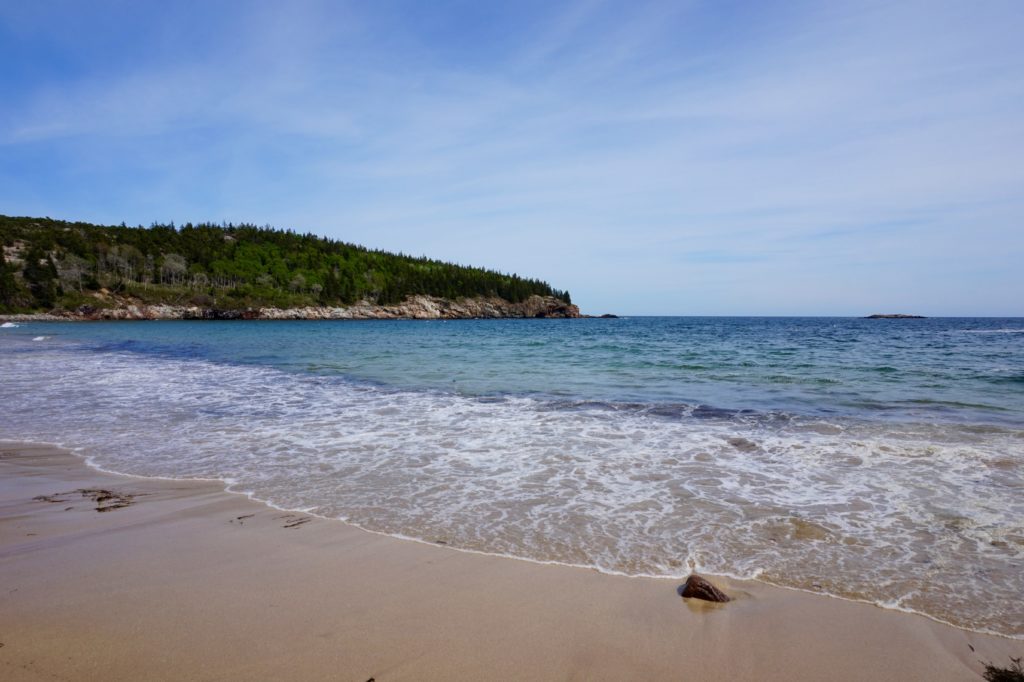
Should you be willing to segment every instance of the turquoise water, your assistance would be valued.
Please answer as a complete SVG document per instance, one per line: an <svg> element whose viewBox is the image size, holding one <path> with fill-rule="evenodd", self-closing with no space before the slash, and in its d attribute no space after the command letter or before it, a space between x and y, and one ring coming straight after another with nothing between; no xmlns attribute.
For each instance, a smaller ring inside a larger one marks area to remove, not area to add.
<svg viewBox="0 0 1024 682"><path fill-rule="evenodd" d="M916 611L959 626L1024 636L1024 368L1024 319L867 320L843 318L634 318L611 320L38 323L0 329L0 438L56 441L77 449L99 466L129 474L217 478L276 505L339 518L373 530L469 550L592 567L632 575L680 576L692 569L750 578Z"/></svg>
<svg viewBox="0 0 1024 682"><path fill-rule="evenodd" d="M46 325L55 338L78 342L81 349L134 352L148 355L267 366L289 372L342 376L402 389L431 389L479 396L516 394L577 400L699 405L730 410L789 411L796 413L949 420L1024 425L1024 319L937 319L896 321L835 318L634 318L630 319L561 321L525 320L314 322L189 322ZM35 334L39 327L22 329L20 335Z"/></svg>

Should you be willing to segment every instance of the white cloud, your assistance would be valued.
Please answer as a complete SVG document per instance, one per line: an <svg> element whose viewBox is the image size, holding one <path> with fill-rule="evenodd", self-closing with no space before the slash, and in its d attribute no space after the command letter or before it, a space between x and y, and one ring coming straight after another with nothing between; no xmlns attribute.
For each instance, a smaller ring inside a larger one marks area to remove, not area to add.
<svg viewBox="0 0 1024 682"><path fill-rule="evenodd" d="M137 145L131 159L144 174L111 164L96 183L119 183L136 203L104 205L81 217L145 223L155 218L252 220L310 229L375 246L487 265L543 277L570 288L585 307L647 313L853 313L912 278L907 307L922 312L1024 312L1009 291L1024 289L1024 275L1005 266L1023 255L1024 179L1024 52L1013 43L1024 10L1012 3L967 7L953 3L763 8L754 17L730 16L715 6L656 3L638 9L587 1L535 20L501 59L478 59L471 47L454 56L407 40L417 26L392 24L400 15L322 5L269 5L242 18L223 15L224 43L203 43L189 53L29 86L0 118L0 143L11 155L58 147L85 167L90 155ZM1006 273L966 299L947 269ZM163 32L170 46L189 31L173 24ZM836 287L807 285L826 274ZM100 198L116 195L102 184Z"/></svg>

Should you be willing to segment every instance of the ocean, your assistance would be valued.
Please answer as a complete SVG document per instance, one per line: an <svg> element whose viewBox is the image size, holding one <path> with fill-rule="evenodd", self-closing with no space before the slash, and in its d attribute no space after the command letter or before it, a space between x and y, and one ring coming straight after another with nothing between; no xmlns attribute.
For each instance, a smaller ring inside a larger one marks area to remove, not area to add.
<svg viewBox="0 0 1024 682"><path fill-rule="evenodd" d="M1024 319L684 318L639 317L618 319L437 321L21 323L0 330L0 439L60 443L104 470L144 476L222 479L232 489L285 509L337 518L376 532L472 551L587 567L625 575L679 578L693 570L748 579L911 611L964 628L1024 638Z"/></svg>

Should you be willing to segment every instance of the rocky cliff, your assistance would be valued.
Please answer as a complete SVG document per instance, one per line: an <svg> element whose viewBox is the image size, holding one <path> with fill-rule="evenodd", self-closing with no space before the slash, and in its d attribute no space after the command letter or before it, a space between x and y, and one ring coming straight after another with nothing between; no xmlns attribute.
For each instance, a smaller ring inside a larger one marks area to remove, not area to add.
<svg viewBox="0 0 1024 682"><path fill-rule="evenodd" d="M377 305L363 301L347 307L309 307L289 309L269 308L227 309L195 306L148 305L122 300L112 307L96 307L85 305L73 311L54 311L47 315L31 316L7 316L21 318L79 320L185 320L203 319L222 320L244 319L301 320L380 319L464 319L489 318L580 318L579 308L552 296L535 295L517 304L500 298L464 298L452 300L428 296L414 296L397 305Z"/></svg>

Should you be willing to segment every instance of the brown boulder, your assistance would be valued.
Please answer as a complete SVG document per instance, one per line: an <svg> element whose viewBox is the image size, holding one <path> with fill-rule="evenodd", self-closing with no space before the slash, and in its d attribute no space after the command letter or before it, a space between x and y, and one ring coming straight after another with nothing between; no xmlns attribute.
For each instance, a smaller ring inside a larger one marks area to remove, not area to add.
<svg viewBox="0 0 1024 682"><path fill-rule="evenodd" d="M687 579L680 592L681 596L685 598L694 598L714 602L718 602L722 603L731 601L731 598L708 581L700 576L692 573Z"/></svg>

